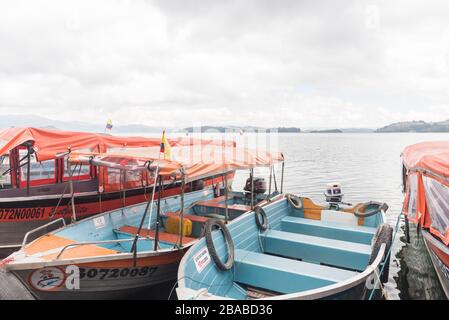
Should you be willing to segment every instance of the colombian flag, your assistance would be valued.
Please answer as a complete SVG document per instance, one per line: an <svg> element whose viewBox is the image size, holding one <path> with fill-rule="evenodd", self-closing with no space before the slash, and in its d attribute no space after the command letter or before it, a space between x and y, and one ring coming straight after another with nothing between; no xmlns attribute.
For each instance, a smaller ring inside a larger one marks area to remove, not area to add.
<svg viewBox="0 0 449 320"><path fill-rule="evenodd" d="M113 126L112 120L110 119L109 118L106 125L106 129L111 130Z"/></svg>
<svg viewBox="0 0 449 320"><path fill-rule="evenodd" d="M160 153L163 153L164 155L164 159L167 160L171 160L171 147L167 139L166 138L165 131L164 129L163 133L160 146Z"/></svg>

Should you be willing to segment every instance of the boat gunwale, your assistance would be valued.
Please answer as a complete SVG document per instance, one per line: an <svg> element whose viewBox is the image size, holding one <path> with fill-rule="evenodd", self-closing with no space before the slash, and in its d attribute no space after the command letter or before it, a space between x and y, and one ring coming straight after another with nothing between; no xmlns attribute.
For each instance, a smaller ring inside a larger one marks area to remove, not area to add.
<svg viewBox="0 0 449 320"><path fill-rule="evenodd" d="M86 263L103 262L134 258L134 254L131 252L121 252L113 254L94 256L83 258L78 258L56 259L45 261L21 262L13 261L5 265L6 270L21 270L34 269L52 266L56 266ZM137 253L136 258L144 258L162 255L183 250L192 246L198 242L201 238L199 238L179 248L174 247L167 249L162 249L157 251L151 250L142 251ZM46 235L54 234L72 226L92 220L100 216L106 215L119 210L128 209L137 206L135 205L130 205L119 209L116 209L101 213L59 228L45 234ZM282 194L275 196L271 202L264 200L260 203L258 205L270 204L276 201L281 200ZM209 187L202 190L192 191L200 193L206 190L209 195L212 191L212 187ZM164 197L163 200L179 197L181 195L172 195L174 196ZM252 210L248 210L232 221L234 221L238 219ZM28 244L29 246L43 236L37 238ZM279 197L280 199L275 199ZM136 205L141 205L144 203Z"/></svg>
<svg viewBox="0 0 449 320"><path fill-rule="evenodd" d="M438 278L440 282L440 284L447 298L448 297L449 299L449 292L443 284L444 283L442 280L439 269L442 269L438 266L437 266L432 255L432 254L437 256L436 257L441 261L439 262L443 263L436 253L434 253L432 249L430 249L428 244L427 243L428 240L432 245L435 245L438 249L442 250L445 254L449 255L449 248L448 248L442 243L437 239L433 237L431 233L424 229L420 231L425 239L424 243L432 262L432 264L434 268Z"/></svg>
<svg viewBox="0 0 449 320"><path fill-rule="evenodd" d="M67 259L63 259L44 261L37 261L20 263L17 261L13 261L3 266L8 270L21 270L28 269L23 266L27 265L34 268L39 268L34 266L36 265L42 267L46 266L63 265L74 264L74 261L82 261L77 263L98 262L106 257L114 259L106 259L109 260L117 260L125 258L129 256L133 257L133 253L125 253L123 252L115 254L96 256L85 258ZM100 213L61 227L45 234L35 239L26 245L30 245L45 235L53 235L58 232L82 223L86 223L101 216L105 216L114 212L132 208L136 206L142 205L146 202L143 203L131 205ZM199 239L196 240L176 250L170 249L162 249L158 251L144 251L137 253L137 257L139 257L143 254L147 257L156 255L153 253L167 253L181 250L196 243ZM194 191L191 193L200 193L205 191L209 194L213 193L212 186L201 190ZM161 200L175 199L181 195L172 195L174 196L165 197ZM20 250L16 253L23 252L23 251ZM31 258L33 256L27 256ZM65 262L67 263L60 263Z"/></svg>
<svg viewBox="0 0 449 320"><path fill-rule="evenodd" d="M258 299L256 300L308 300L319 299L334 295L354 287L364 281L376 271L381 263L387 246L383 243L380 248L375 260L362 271L358 274L345 280L326 286L297 293L285 294ZM201 290L208 288L191 289L186 286L185 279L185 274L184 272L187 259L186 260L186 254L181 260L178 271L178 289L189 289L194 291L198 294L201 294ZM223 296L219 296L207 293L207 298L224 300L233 299ZM281 194L282 196L264 207L267 207L286 199L285 194ZM250 211L233 220L232 222L236 222L248 214L254 213L254 211ZM384 223L386 223L386 219L385 211L381 209L382 219ZM196 298L200 298L201 296L197 294Z"/></svg>

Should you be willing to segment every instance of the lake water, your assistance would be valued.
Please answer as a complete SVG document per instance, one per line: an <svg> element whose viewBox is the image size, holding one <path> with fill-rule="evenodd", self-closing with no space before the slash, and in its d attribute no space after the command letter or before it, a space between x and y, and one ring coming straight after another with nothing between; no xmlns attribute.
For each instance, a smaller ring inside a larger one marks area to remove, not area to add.
<svg viewBox="0 0 449 320"><path fill-rule="evenodd" d="M352 203L373 200L387 202L390 208L387 213L388 222L394 227L401 211L403 196L402 191L400 154L405 147L418 142L434 140L449 140L449 134L390 133L379 134L278 134L278 148L283 152L285 159L285 170L284 191L310 197L316 201L324 201L323 193L327 182L341 182L345 196L344 200ZM411 224L411 243L406 246L402 222L401 227L396 237L392 254L389 282L385 286L389 299L443 299L444 295L422 240L418 236Z"/></svg>
<svg viewBox="0 0 449 320"><path fill-rule="evenodd" d="M373 133L361 134L350 133L346 134L307 133L291 134L253 134L225 136L236 140L237 144L252 147L256 145L268 145L271 149L283 151L285 159L285 170L284 191L309 197L318 202L323 202L326 183L333 182L341 182L345 196L344 201L353 203L374 200L387 202L390 208L387 213L388 222L394 227L401 211L403 196L401 189L401 163L400 154L405 147L418 142L436 140L449 140L449 134L441 133L389 133L377 134ZM402 220L393 248L390 269L390 278L385 287L389 299L443 299L444 295L422 240L418 236L411 224L411 243L406 246ZM248 172L241 172L235 177L234 188L239 191L247 177ZM267 171L262 169L255 173L259 175L267 176ZM220 137L220 134L203 135L203 137ZM277 169L278 181L280 180L280 171Z"/></svg>

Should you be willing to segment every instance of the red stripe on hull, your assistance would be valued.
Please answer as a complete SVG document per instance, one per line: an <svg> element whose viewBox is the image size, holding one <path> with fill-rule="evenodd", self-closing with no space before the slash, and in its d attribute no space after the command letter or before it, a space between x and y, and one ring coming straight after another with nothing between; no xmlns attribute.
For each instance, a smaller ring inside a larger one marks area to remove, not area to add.
<svg viewBox="0 0 449 320"><path fill-rule="evenodd" d="M52 215L55 209L55 206L45 206L47 207L18 208L0 208L0 223L17 222L42 221L48 221L62 217L66 218L70 218L72 214L72 210L70 206L59 207L53 217ZM134 205L148 201L149 193L152 191L150 186L147 190L147 194L142 194L131 196L125 196L125 202L121 198L109 200L105 200L86 203L76 204L76 197L75 200L76 217L80 219L103 212L115 210L125 206ZM168 197L180 194L180 187L176 187L162 192L162 198ZM204 181L204 186L209 186L215 183L222 182L222 177L214 179L209 179ZM232 181L234 174L229 174L227 179Z"/></svg>

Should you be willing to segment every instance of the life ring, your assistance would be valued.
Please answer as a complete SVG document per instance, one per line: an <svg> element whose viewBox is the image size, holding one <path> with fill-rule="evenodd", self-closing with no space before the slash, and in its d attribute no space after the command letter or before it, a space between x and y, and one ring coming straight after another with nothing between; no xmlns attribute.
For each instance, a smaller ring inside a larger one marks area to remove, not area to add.
<svg viewBox="0 0 449 320"><path fill-rule="evenodd" d="M256 224L260 230L264 231L268 229L268 219L265 211L262 207L258 206L257 205L254 209L255 215ZM259 216L262 216L262 222L260 221Z"/></svg>
<svg viewBox="0 0 449 320"><path fill-rule="evenodd" d="M205 225L205 235L207 248L212 259L216 265L220 270L224 271L228 270L232 268L234 264L234 246L232 238L230 233L223 221L216 219L209 219ZM212 237L212 232L215 226L216 227L221 230L224 236L227 248L227 253L228 257L226 262L222 262L220 258L217 253Z"/></svg>
<svg viewBox="0 0 449 320"><path fill-rule="evenodd" d="M389 276L389 267L391 254L385 259L390 249L392 244L392 240L393 228L389 224L385 223L380 225L375 234L372 241L372 250L371 255L369 261L370 266L375 260L377 256L380 249L381 245L385 243L385 251L383 259L384 266L383 271L379 278L383 284L384 283L388 282Z"/></svg>
<svg viewBox="0 0 449 320"><path fill-rule="evenodd" d="M386 203L383 203L375 201L369 201L357 207L354 212L354 215L359 218L364 218L372 216L377 214L381 212L382 211L387 211L389 207ZM361 212L361 208L369 208L367 207L372 206L374 205L375 207L369 211Z"/></svg>
<svg viewBox="0 0 449 320"><path fill-rule="evenodd" d="M286 194L286 197L288 201L294 208L298 209L302 209L303 205L300 197L297 196L292 194Z"/></svg>

